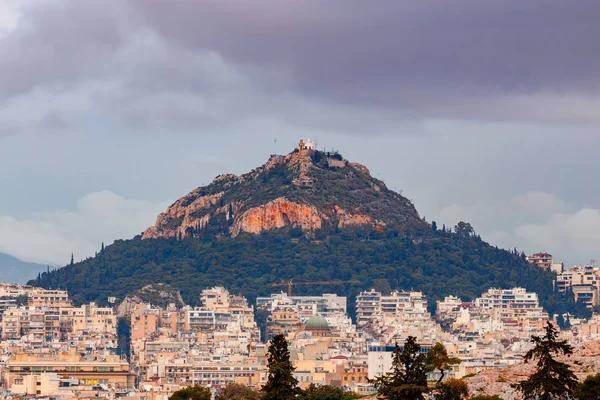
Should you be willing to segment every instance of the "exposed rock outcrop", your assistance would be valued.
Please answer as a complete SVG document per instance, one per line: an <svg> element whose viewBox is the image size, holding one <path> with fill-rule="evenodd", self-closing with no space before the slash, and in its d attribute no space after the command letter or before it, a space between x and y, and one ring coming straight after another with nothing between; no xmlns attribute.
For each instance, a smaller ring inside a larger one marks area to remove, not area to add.
<svg viewBox="0 0 600 400"><path fill-rule="evenodd" d="M329 219L313 206L291 202L284 198L278 198L264 205L252 208L244 212L236 221L230 231L233 238L242 232L245 232L257 234L263 231L277 229L287 226L300 227L303 231L312 232L321 228L323 219Z"/></svg>
<svg viewBox="0 0 600 400"><path fill-rule="evenodd" d="M140 304L148 303L154 306L165 307L170 304L174 304L178 307L186 306L179 292L169 285L162 283L147 285L125 297L125 299L117 306L117 316L119 317L130 316Z"/></svg>
<svg viewBox="0 0 600 400"><path fill-rule="evenodd" d="M264 165L240 176L229 174L217 176L210 185L196 189L177 201L157 217L155 225L148 228L143 235L143 239L164 238L180 238L206 234L218 237L235 237L242 233L258 234L264 231L296 226L309 235L325 227L338 228L366 225L382 229L386 227L400 231L406 228L410 230L428 229L409 200L387 189L384 183L370 176L368 169L360 164L348 162L337 153L326 153L301 145L296 150L284 156L272 155Z"/></svg>

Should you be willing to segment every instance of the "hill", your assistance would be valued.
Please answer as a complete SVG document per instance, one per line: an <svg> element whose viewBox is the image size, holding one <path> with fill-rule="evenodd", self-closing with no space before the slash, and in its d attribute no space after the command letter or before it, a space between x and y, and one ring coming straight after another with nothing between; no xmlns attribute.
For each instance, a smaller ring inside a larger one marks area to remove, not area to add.
<svg viewBox="0 0 600 400"><path fill-rule="evenodd" d="M37 274L47 270L48 266L41 264L26 262L20 260L12 256L0 252L0 282L17 283L24 283L32 277L37 275Z"/></svg>
<svg viewBox="0 0 600 400"><path fill-rule="evenodd" d="M521 255L491 246L480 239L469 224L461 222L451 231L444 228L440 230L421 219L412 203L371 176L365 167L345 160L338 154L319 152L302 144L295 151L285 156L272 156L265 165L241 176L225 175L216 178L210 185L196 189L177 201L157 217L156 224L134 239L117 241L93 258L42 275L30 283L48 287L60 287L69 290L75 302L92 301L105 302L109 296L123 297L147 285L163 282L180 291L184 302L197 305L199 292L208 286L222 285L251 299L274 292L273 283L292 278L297 281L326 281L355 280L361 283L347 285L303 286L293 289L300 294L331 292L350 296L349 309L353 309L353 297L361 290L375 287L381 290L408 289L422 290L430 299L430 308L445 295L454 294L468 300L479 295L488 288L522 286L539 293L543 304L550 312L582 310L569 298L552 292L552 274L530 266Z"/></svg>
<svg viewBox="0 0 600 400"><path fill-rule="evenodd" d="M258 234L265 231L287 227L297 228L310 237L325 236L334 230L350 227L367 226L396 231L400 235L428 230L427 224L421 220L412 202L387 188L384 183L370 176L368 169L360 164L349 162L337 153L327 153L308 148L301 142L298 148L286 156L273 155L266 164L242 176L228 175L218 176L210 185L196 189L180 199L158 216L156 224L144 231L143 239L195 237L208 234L219 237L235 237L244 233Z"/></svg>

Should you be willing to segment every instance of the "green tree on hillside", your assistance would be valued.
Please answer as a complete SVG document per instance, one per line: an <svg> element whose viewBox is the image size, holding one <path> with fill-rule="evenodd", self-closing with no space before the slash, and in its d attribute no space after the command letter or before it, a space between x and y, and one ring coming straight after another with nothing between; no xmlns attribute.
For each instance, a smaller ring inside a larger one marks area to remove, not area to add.
<svg viewBox="0 0 600 400"><path fill-rule="evenodd" d="M436 370L440 371L441 375L437 382L438 385L444 379L445 375L445 371L451 368L452 365L460 364L461 360L455 357L449 357L447 351L445 347L442 343L437 342L428 352L425 359L426 372L432 372Z"/></svg>
<svg viewBox="0 0 600 400"><path fill-rule="evenodd" d="M210 389L199 385L194 385L196 386L191 386L184 389L179 390L173 393L169 398L169 400L212 400L212 395Z"/></svg>
<svg viewBox="0 0 600 400"><path fill-rule="evenodd" d="M577 388L573 393L575 398L579 400L600 400L600 373L597 374L587 377Z"/></svg>
<svg viewBox="0 0 600 400"><path fill-rule="evenodd" d="M517 389L522 393L525 400L567 400L572 398L573 391L577 388L578 382L576 376L570 369L569 365L556 360L554 357L561 354L566 355L571 355L573 351L573 347L564 340L557 340L557 330L550 321L546 328L546 334L542 337L533 335L531 340L535 346L525 354L524 359L526 363L534 359L537 359L537 367L535 373L528 378L517 385Z"/></svg>
<svg viewBox="0 0 600 400"><path fill-rule="evenodd" d="M423 399L423 394L427 392L427 384L425 368L425 355L420 353L420 346L416 341L415 337L409 335L402 349L397 345L393 353L392 370L386 374L371 380L380 395L389 400L419 400Z"/></svg>
<svg viewBox="0 0 600 400"><path fill-rule="evenodd" d="M440 383L439 382L436 388L437 393L435 395L435 400L462 400L467 398L468 394L468 386L466 382L461 379L456 379L452 378Z"/></svg>
<svg viewBox="0 0 600 400"><path fill-rule="evenodd" d="M319 385L311 384L302 394L299 398L301 400L352 400L357 399L360 397L354 393L344 392L341 388L328 385Z"/></svg>
<svg viewBox="0 0 600 400"><path fill-rule="evenodd" d="M298 385L298 381L294 378L293 373L294 369L290 361L290 354L287 341L283 335L277 335L272 340L268 349L268 378L267 383L263 386L262 390L264 394L262 400L287 400L294 399L300 392Z"/></svg>
<svg viewBox="0 0 600 400"><path fill-rule="evenodd" d="M244 385L235 383L230 383L226 385L216 397L216 400L260 400L260 394L256 391Z"/></svg>

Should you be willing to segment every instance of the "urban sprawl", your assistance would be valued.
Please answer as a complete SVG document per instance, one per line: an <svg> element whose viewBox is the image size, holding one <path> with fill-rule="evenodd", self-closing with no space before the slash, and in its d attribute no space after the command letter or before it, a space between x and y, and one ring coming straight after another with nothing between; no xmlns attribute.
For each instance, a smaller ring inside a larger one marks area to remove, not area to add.
<svg viewBox="0 0 600 400"><path fill-rule="evenodd" d="M0 284L1 372L4 396L100 397L113 398L126 395L133 400L166 399L177 390L194 385L206 386L215 393L232 381L259 390L267 379L267 341L282 333L288 340L295 377L303 388L313 384L333 385L361 394L375 393L370 380L391 370L393 348L413 335L424 351L441 342L452 357L460 358L461 363L453 366L446 376L460 378L486 370L500 370L522 362L522 355L531 347L530 336L542 334L548 321L562 320L569 328L560 333L572 343L583 343L600 339L600 314L586 321L569 315L550 315L540 306L537 294L518 287L504 289L490 288L473 301L463 301L459 292L431 306L420 291L397 291L382 293L374 289L361 292L355 298L355 322L348 315L348 299L331 293L314 296L297 296L284 292L257 298L254 304L222 287L207 288L200 293L199 307L169 305L161 307L141 302L116 305L117 298L106 299L113 307L100 307L95 302L74 307L67 292L13 284ZM539 253L527 258L532 265L556 272L555 291L573 291L575 298L594 310L599 305L600 269L593 266L564 269L562 264L554 264L550 254ZM440 371L433 371L428 378L437 379ZM435 308L434 316L427 310Z"/></svg>

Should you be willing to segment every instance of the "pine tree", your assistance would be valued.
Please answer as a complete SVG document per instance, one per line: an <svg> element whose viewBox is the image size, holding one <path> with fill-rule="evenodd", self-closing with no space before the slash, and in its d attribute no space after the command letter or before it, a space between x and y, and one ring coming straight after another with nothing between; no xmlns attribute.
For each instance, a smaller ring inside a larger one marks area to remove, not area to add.
<svg viewBox="0 0 600 400"><path fill-rule="evenodd" d="M71 256L70 265L73 266L74 264L74 255L72 252Z"/></svg>
<svg viewBox="0 0 600 400"><path fill-rule="evenodd" d="M294 369L290 361L290 354L287 341L283 335L277 335L272 339L268 349L268 382L263 386L262 390L264 394L262 400L286 400L293 399L301 392L297 386L298 382L292 375Z"/></svg>
<svg viewBox="0 0 600 400"><path fill-rule="evenodd" d="M402 350L397 344L393 353L392 368L390 372L371 381L380 394L387 400L423 400L423 393L427 392L427 383L425 369L425 355L420 352L420 346L416 341L415 337L409 336L406 341Z"/></svg>
<svg viewBox="0 0 600 400"><path fill-rule="evenodd" d="M563 400L571 399L573 391L577 388L578 384L577 378L570 368L569 365L555 360L554 356L560 354L567 355L571 355L573 351L573 347L564 340L557 340L557 330L551 322L548 322L545 336L541 337L533 335L531 340L535 346L525 354L524 361L528 362L533 359L537 359L537 368L535 373L530 376L527 380L523 381L517 385L517 389L522 393L525 400Z"/></svg>

